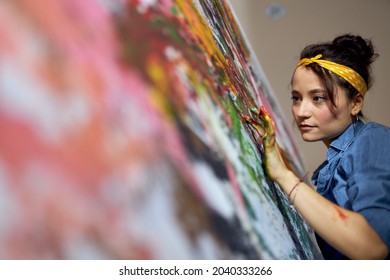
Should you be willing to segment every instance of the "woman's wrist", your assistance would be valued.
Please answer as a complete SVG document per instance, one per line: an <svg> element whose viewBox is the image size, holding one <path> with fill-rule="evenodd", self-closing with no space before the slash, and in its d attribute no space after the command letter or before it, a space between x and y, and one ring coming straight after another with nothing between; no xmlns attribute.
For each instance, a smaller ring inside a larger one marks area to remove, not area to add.
<svg viewBox="0 0 390 280"><path fill-rule="evenodd" d="M283 190L286 194L288 194L292 192L295 185L296 186L300 181L301 183L301 179L290 170L288 170L285 172L275 180L278 184Z"/></svg>

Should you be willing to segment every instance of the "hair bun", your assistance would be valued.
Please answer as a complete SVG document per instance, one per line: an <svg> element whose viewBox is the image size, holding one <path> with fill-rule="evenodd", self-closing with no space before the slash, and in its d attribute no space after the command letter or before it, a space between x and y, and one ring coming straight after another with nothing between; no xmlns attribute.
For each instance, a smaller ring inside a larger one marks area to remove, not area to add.
<svg viewBox="0 0 390 280"><path fill-rule="evenodd" d="M350 34L346 34L337 37L333 40L332 44L333 44L335 48L340 49L341 53L346 52L351 56L352 56L363 61L369 65L373 62L378 55L376 54L371 40L364 39L360 36Z"/></svg>

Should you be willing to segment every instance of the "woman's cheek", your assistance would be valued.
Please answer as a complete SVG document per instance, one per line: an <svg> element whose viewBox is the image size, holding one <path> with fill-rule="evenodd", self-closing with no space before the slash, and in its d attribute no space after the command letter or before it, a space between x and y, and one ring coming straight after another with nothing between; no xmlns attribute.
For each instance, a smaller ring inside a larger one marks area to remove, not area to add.
<svg viewBox="0 0 390 280"><path fill-rule="evenodd" d="M319 110L315 113L317 121L320 123L328 123L334 120L338 116L338 112L336 111L334 115L327 107Z"/></svg>

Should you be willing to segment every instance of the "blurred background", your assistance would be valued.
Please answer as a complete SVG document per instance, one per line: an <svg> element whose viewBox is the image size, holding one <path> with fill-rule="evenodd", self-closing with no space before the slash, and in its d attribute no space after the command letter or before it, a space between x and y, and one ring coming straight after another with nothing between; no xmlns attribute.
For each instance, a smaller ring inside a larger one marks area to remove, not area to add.
<svg viewBox="0 0 390 280"><path fill-rule="evenodd" d="M308 44L331 40L336 36L345 33L353 33L371 39L379 56L373 66L374 85L366 96L363 112L369 120L375 121L390 126L390 31L390 0L287 0L283 1L259 0L229 0L240 25L261 65L278 100L286 118L292 129L307 169L311 174L325 158L326 148L323 142L307 143L302 140L298 129L294 127L290 107L290 79L295 66L298 61L301 50Z"/></svg>

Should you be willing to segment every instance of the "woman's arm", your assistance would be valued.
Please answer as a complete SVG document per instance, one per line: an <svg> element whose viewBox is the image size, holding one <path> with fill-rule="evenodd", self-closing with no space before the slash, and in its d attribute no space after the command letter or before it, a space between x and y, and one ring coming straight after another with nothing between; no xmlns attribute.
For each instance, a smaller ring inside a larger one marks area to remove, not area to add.
<svg viewBox="0 0 390 280"><path fill-rule="evenodd" d="M301 181L291 194L296 208L311 227L325 240L336 249L351 259L385 259L389 252L385 243L368 223L364 217L358 213L344 209L324 198L320 195L310 186ZM299 180L295 174L286 169L283 176L280 176L277 182L286 193L289 193Z"/></svg>

